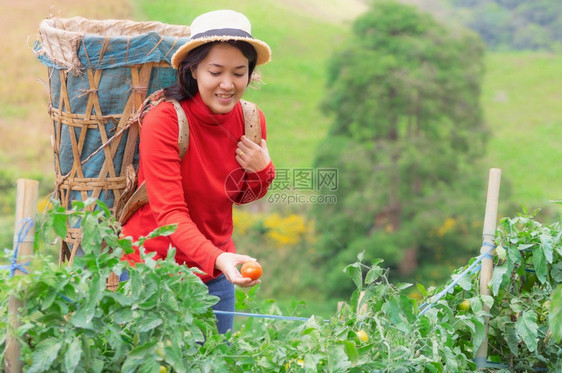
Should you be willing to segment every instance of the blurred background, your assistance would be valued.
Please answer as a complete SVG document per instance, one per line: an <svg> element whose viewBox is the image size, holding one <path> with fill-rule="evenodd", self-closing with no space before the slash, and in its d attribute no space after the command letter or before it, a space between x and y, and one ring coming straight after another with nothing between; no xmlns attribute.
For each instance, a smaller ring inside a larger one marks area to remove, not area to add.
<svg viewBox="0 0 562 373"><path fill-rule="evenodd" d="M235 235L239 252L255 255L265 268L259 296L279 303L281 307L304 303L303 314L329 314L335 312L337 300L347 299L354 286L342 271L363 252L365 263L382 257L393 281L440 285L448 280L452 271L479 254L489 169L502 169L499 218L537 209L538 219L547 222L560 216L560 206L551 202L561 198L562 173L559 169L562 133L562 4L557 0L420 0L416 1L356 0L276 0L250 1L100 0L81 4L68 0L0 0L0 62L0 246L12 248L16 178L31 178L41 181L39 212L43 210L54 187L53 151L50 141L52 126L48 113L48 71L34 55L33 49L40 21L50 16L151 21L188 25L200 13L225 7L245 13L251 21L254 36L266 41L273 50L273 61L261 68L263 82L245 97L257 103L267 116L268 146L277 169L277 178L266 197L250 205L235 207ZM58 252L47 252L57 261Z"/></svg>

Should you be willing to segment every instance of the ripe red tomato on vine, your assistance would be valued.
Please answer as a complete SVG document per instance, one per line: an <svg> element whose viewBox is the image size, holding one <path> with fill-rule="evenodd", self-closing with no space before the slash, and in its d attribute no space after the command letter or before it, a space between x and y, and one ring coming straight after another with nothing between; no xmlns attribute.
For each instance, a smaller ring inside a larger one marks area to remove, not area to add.
<svg viewBox="0 0 562 373"><path fill-rule="evenodd" d="M262 268L260 264L256 261L248 261L243 264L240 271L243 277L252 279L254 281L260 278L262 274Z"/></svg>

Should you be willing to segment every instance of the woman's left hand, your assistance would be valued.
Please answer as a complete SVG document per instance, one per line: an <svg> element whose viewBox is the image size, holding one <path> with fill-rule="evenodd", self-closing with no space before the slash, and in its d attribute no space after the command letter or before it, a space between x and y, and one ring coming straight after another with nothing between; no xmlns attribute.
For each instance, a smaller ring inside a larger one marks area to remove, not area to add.
<svg viewBox="0 0 562 373"><path fill-rule="evenodd" d="M236 159L237 161L243 169L249 172L257 172L266 168L271 160L265 139L262 139L260 145L253 142L246 136L242 136L241 140L238 142L236 152Z"/></svg>

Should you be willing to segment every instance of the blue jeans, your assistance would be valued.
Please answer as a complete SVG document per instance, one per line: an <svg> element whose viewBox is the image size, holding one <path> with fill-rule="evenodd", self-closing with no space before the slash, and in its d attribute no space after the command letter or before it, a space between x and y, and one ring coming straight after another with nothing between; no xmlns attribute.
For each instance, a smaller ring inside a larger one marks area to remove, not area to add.
<svg viewBox="0 0 562 373"><path fill-rule="evenodd" d="M223 273L220 276L206 283L210 295L216 296L220 298L219 302L211 307L215 310L229 312L234 312L235 308L235 289L233 284L227 280ZM223 334L233 329L234 315L216 314L217 322L217 326L219 333Z"/></svg>

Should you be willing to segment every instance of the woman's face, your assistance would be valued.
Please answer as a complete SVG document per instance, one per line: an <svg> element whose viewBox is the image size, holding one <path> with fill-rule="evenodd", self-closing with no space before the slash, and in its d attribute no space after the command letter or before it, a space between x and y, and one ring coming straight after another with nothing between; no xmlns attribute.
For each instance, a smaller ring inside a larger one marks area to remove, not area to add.
<svg viewBox="0 0 562 373"><path fill-rule="evenodd" d="M249 73L248 60L239 49L227 44L217 44L211 48L205 59L200 62L196 68L192 69L192 76L196 79L200 95L204 103L216 114L222 114L230 112L242 97L246 89L249 79L248 75Z"/></svg>

